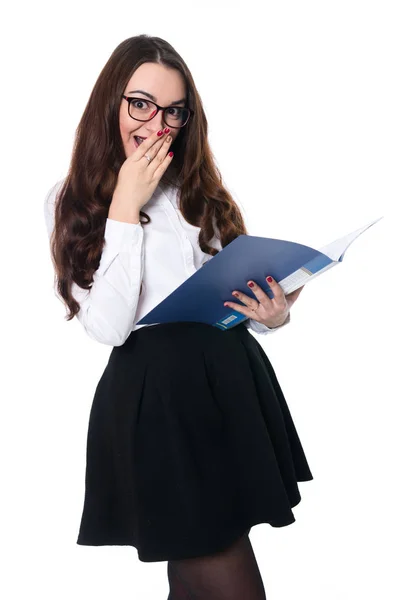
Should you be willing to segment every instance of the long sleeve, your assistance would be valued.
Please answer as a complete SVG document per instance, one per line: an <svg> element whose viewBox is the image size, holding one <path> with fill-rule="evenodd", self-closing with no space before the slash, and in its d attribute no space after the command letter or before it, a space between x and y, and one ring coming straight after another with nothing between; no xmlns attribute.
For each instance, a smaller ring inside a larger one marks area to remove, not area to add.
<svg viewBox="0 0 400 600"><path fill-rule="evenodd" d="M290 312L287 318L283 324L277 327L273 328L269 328L266 326L253 319L249 319L244 321L244 325L248 328L262 335L269 333L273 333L286 325L290 322Z"/></svg>
<svg viewBox="0 0 400 600"><path fill-rule="evenodd" d="M89 337L101 343L114 346L119 346L123 344L129 335L132 329L139 299L140 289L143 274L144 256L143 229L141 225L122 222L107 218L105 232L105 242L99 266L94 275L91 290L86 290L73 283L71 292L73 296L80 305L80 310L76 316L84 328ZM45 220L49 238L54 226L54 205L58 184L50 190L46 198L44 208Z"/></svg>

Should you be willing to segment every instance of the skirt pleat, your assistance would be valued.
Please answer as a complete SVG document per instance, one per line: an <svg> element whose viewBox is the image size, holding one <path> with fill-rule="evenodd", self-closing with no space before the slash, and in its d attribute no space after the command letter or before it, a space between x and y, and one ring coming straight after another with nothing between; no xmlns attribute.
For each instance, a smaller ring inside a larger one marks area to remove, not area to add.
<svg viewBox="0 0 400 600"><path fill-rule="evenodd" d="M295 521L292 509L301 499L297 483L313 478L287 404L273 368L262 347L243 324L226 331L201 323L179 322L145 327L132 332L124 345L113 348L107 365L96 387L89 418L87 444L84 504L77 543L81 545L131 545L137 549L139 559L144 562L164 561L203 556L223 550L256 524L267 523L274 527L289 525Z"/></svg>

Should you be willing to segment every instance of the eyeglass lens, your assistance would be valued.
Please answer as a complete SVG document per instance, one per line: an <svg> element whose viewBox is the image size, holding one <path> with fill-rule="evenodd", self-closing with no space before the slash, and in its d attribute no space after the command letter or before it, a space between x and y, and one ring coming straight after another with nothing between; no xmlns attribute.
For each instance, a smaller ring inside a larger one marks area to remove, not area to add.
<svg viewBox="0 0 400 600"><path fill-rule="evenodd" d="M132 118L139 120L146 121L150 119L155 111L157 110L155 105L150 101L142 99L134 99L129 104L129 113ZM188 121L190 113L188 109L177 106L170 106L164 112L164 122L172 127L182 127Z"/></svg>

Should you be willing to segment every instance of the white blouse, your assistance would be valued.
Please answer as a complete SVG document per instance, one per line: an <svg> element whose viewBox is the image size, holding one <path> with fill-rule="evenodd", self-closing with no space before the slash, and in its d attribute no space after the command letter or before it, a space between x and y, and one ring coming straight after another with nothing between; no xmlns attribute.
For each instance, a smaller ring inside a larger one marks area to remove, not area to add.
<svg viewBox="0 0 400 600"><path fill-rule="evenodd" d="M86 290L73 283L72 295L80 305L80 310L76 316L90 337L101 343L113 346L123 345L131 332L148 324L136 325L138 321L170 294L213 256L203 253L198 243L199 228L190 224L184 219L178 205L176 188L160 184L143 209L152 220L146 225L123 222L107 218L104 237L105 242L99 266L93 277L93 283L90 290ZM65 180L60 180L49 190L44 203L44 215L49 238L54 226L54 209L57 194ZM244 320L244 325L259 334L271 333L290 323L290 314L282 326L271 329L253 319ZM221 251L220 239L215 235L209 245Z"/></svg>

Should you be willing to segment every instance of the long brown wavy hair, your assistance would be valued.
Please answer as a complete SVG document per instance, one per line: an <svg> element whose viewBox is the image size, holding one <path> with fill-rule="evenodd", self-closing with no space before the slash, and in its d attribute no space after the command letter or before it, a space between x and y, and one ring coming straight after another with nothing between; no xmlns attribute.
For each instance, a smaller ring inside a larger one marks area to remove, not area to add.
<svg viewBox="0 0 400 600"><path fill-rule="evenodd" d="M65 319L70 320L79 312L80 306L71 294L72 282L85 289L90 289L94 273L98 268L104 244L104 235L106 222L119 171L126 158L119 126L119 115L121 96L132 75L142 63L151 62L179 70L186 82L187 106L194 110L194 114L174 142L174 158L159 183L173 184L179 187L181 213L188 222L201 228L199 235L199 244L203 252L214 256L219 252L208 244L214 235L213 218L223 248L238 236L247 232L241 212L231 195L223 186L220 172L215 163L208 141L208 125L200 97L188 67L173 47L163 39L144 34L126 39L116 47L98 77L76 131L69 171L58 194L54 214L54 227L51 238L51 256L55 271L56 291L70 310ZM141 224L146 225L152 219L144 212L140 210Z"/></svg>

